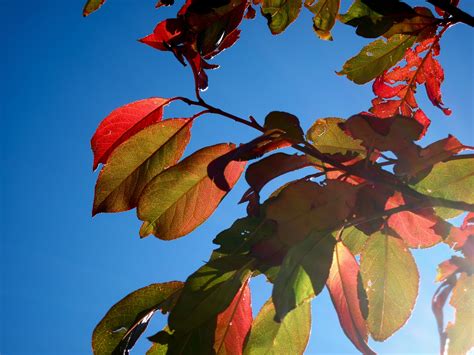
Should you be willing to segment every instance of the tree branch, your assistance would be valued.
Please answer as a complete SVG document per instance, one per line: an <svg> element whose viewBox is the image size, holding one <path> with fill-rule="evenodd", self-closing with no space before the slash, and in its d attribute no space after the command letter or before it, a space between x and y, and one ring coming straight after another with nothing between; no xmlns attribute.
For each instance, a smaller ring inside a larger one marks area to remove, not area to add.
<svg viewBox="0 0 474 355"><path fill-rule="evenodd" d="M444 0L426 0L430 3L435 6L436 6L449 14L453 16L453 22L461 22L466 24L474 28L474 17L455 6L450 3L450 1Z"/></svg>
<svg viewBox="0 0 474 355"><path fill-rule="evenodd" d="M404 194L415 198L432 206L451 208L458 210L474 212L474 204L470 204L465 202L448 200L441 198L425 195L413 189L399 180L396 176L385 170L375 170L376 174L357 169L352 166L346 166L333 159L327 155L322 153L313 146L304 141L303 145L293 144L292 148L306 154L318 159L350 175L356 176L372 182L380 184L399 191ZM265 132L265 128L260 125L255 119L247 120L222 110L211 105L202 100L196 101L183 97L177 97L176 100L180 100L190 105L202 107L206 109L205 113L211 113L223 116L255 129L261 132Z"/></svg>

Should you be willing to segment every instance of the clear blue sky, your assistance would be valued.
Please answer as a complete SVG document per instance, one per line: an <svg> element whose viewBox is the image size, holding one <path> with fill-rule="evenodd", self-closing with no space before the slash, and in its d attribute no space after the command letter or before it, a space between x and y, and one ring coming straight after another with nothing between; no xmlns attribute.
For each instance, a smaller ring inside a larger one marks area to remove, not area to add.
<svg viewBox="0 0 474 355"><path fill-rule="evenodd" d="M154 1L111 0L97 13L84 20L81 15L83 0L2 1L2 84L1 115L2 128L1 211L1 354L90 354L90 336L94 327L111 305L131 291L154 282L183 279L206 260L212 248L211 239L238 217L244 215L244 207L236 204L247 187L243 179L209 221L186 238L171 242L138 238L139 223L134 212L91 217L93 190L97 173L93 173L89 140L98 124L112 109L132 101L153 96L193 96L192 77L189 68L184 68L168 53L157 52L135 40L151 32L157 21L176 12L177 8L154 10ZM215 59L222 67L210 75L210 88L204 95L209 102L239 115L252 115L261 121L270 110L283 110L298 115L305 129L317 118L332 116L345 117L368 108L372 95L369 86L358 86L333 73L367 41L355 37L351 28L337 26L332 43L319 41L312 32L310 16L306 13L280 37L271 36L262 17L244 23L241 41ZM449 119L428 104L422 88L419 95L422 106L433 120L427 142L452 134L473 146L473 30L459 24L444 36L440 59L446 70L446 81L443 87L445 104L454 110ZM428 251L415 251L421 273L421 290L414 314L405 328L383 344L372 344L381 353L436 353L438 345L435 323L430 311L430 298L434 291L435 265L450 256L448 248L441 246ZM313 330L307 354L338 353L355 353L355 349L343 335L328 296L325 291L314 301ZM253 131L216 117L206 117L195 125L188 153L212 142L244 142L255 136ZM269 295L270 289L262 279L253 281L255 313ZM177 117L187 112L185 107L177 105L166 112ZM468 12L474 13L474 3L460 2ZM138 345L136 353L142 353L147 345L146 339ZM158 319L153 324L160 329L164 320ZM275 184L264 190L269 193Z"/></svg>

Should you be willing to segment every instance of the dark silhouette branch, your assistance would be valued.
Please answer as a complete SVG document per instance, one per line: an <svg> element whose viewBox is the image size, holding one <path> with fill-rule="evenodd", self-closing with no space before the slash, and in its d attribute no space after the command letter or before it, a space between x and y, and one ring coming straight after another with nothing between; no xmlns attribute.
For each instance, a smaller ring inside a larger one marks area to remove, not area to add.
<svg viewBox="0 0 474 355"><path fill-rule="evenodd" d="M451 4L451 2L447 0L426 0L430 3L435 6L436 6L449 14L453 17L451 22L461 22L466 24L474 28L474 17L455 6Z"/></svg>

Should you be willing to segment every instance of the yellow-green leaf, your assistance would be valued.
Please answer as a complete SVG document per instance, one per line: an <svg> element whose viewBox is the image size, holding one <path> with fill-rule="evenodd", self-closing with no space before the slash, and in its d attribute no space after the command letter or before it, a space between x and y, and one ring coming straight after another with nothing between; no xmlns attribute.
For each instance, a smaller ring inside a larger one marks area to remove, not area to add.
<svg viewBox="0 0 474 355"><path fill-rule="evenodd" d="M121 352L123 346L127 346L130 344L121 344L123 339L130 335L139 324L146 326L153 313L157 310L165 306L168 301L179 292L183 286L183 282L172 282L157 284L153 284L135 291L124 298L112 307L107 313L94 330L92 340L92 346L95 355L111 355L114 351ZM145 329L136 329L144 332Z"/></svg>
<svg viewBox="0 0 474 355"><path fill-rule="evenodd" d="M308 302L304 303L289 313L280 324L274 320L275 316L275 309L271 298L264 305L255 319L252 326L248 341L244 350L244 355L272 355L289 354L294 355L303 354L310 336L311 324L311 304Z"/></svg>
<svg viewBox="0 0 474 355"><path fill-rule="evenodd" d="M422 193L430 196L443 198L448 200L463 201L467 203L474 204L474 158L455 160L436 164L428 175L422 180L412 187ZM462 213L461 211L440 207L436 207L436 214L445 219L454 217Z"/></svg>
<svg viewBox="0 0 474 355"><path fill-rule="evenodd" d="M87 16L96 11L105 3L105 0L88 0L83 9L83 15L84 17Z"/></svg>
<svg viewBox="0 0 474 355"><path fill-rule="evenodd" d="M333 40L332 36L330 32L334 25L339 11L340 4L340 0L306 0L305 6L314 14L313 21L313 27L316 33L321 39L326 40Z"/></svg>
<svg viewBox="0 0 474 355"><path fill-rule="evenodd" d="M138 216L144 222L140 230L141 237L153 234L161 239L169 240L178 238L189 233L205 221L216 209L226 192L218 188L208 176L207 169L210 162L235 148L234 144L220 144L201 149L174 166L164 171L153 179L144 189L139 201L137 210ZM227 181L231 187L235 184L243 171L246 162L233 162L226 166L225 174Z"/></svg>
<svg viewBox="0 0 474 355"><path fill-rule="evenodd" d="M120 212L136 207L141 193L146 185L157 175L165 169L175 164L181 157L190 138L191 121L187 119L169 119L152 125L137 133L116 148L100 172L96 185L93 211L93 215L102 212Z"/></svg>
<svg viewBox="0 0 474 355"><path fill-rule="evenodd" d="M370 333L375 340L382 341L389 337L406 323L410 316L415 303L418 291L419 274L413 257L405 244L402 240L383 233L378 232L370 236L361 254L360 268L363 286L366 291L368 300L368 313L367 324Z"/></svg>
<svg viewBox="0 0 474 355"><path fill-rule="evenodd" d="M313 233L303 241L290 249L281 266L273 288L272 296L276 311L276 319L281 321L293 309L299 306L321 292L327 280L332 262L333 253L336 243L336 239L329 233L322 234L318 233Z"/></svg>
<svg viewBox="0 0 474 355"><path fill-rule="evenodd" d="M452 355L465 354L474 347L474 275L469 275L462 273L453 290L453 294L450 303L456 309L455 318L455 322L448 324L447 329L448 345L447 354Z"/></svg>
<svg viewBox="0 0 474 355"><path fill-rule="evenodd" d="M350 153L356 153L364 158L366 154L366 149L361 145L361 141L353 138L348 135L341 129L339 124L346 121L340 118L330 117L316 120L307 132L306 135L307 140L311 142L320 152L328 154L340 154L344 155Z"/></svg>
<svg viewBox="0 0 474 355"><path fill-rule="evenodd" d="M406 50L412 46L417 36L407 35L397 35L391 37L387 40L379 39L366 46L354 57L348 60L344 65L342 70L337 74L346 76L352 81L358 84L363 84L369 82L400 61L404 57Z"/></svg>
<svg viewBox="0 0 474 355"><path fill-rule="evenodd" d="M355 227L350 227L345 229L342 233L341 238L344 245L350 250L353 255L357 255L360 254L364 246L368 239L368 236L363 232Z"/></svg>
<svg viewBox="0 0 474 355"><path fill-rule="evenodd" d="M274 34L279 34L283 32L298 16L300 12L302 4L302 0L263 0L261 10L263 15L267 18L269 27L273 35Z"/></svg>

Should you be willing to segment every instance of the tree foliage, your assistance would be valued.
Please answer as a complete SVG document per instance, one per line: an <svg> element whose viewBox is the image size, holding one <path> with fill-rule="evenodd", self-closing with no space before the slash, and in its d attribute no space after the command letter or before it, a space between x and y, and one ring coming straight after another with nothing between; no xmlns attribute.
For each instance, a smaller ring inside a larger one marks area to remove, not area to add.
<svg viewBox="0 0 474 355"><path fill-rule="evenodd" d="M410 248L426 248L446 242L457 254L440 264L436 281L441 283L432 304L440 335L441 353L460 354L473 348L474 194L474 155L465 152L472 149L451 135L423 147L418 141L426 134L431 121L416 101L418 87L424 86L429 101L447 115L451 113L442 100L443 69L438 61L443 35L456 22L474 27L474 18L457 7L458 0L429 0L434 7L412 6L400 1L355 0L344 14L339 0L187 0L174 17L158 22L152 33L139 41L161 51L170 52L184 65L188 64L193 72L196 97L148 98L116 109L101 122L91 141L94 158L93 169L101 166L95 190L93 213L126 211L135 208L143 224L138 234L168 240L183 237L205 222L244 172L249 188L241 199L249 212L213 240L217 246L206 263L184 281L149 285L127 296L111 308L93 332L93 349L96 354L127 354L157 311L169 314L167 327L149 338L153 343L148 354L291 354L302 354L310 337L311 318L309 302L327 287L344 333L361 353L372 354L367 338L383 342L404 325L411 315L418 294L419 274ZM354 28L356 35L375 39L344 64L338 73L357 84L372 83L374 98L367 110L346 118L329 117L316 120L305 134L297 117L287 112L270 112L261 124L255 118L241 118L206 102L199 93L208 87L207 71L218 67L208 62L239 39L241 21L254 18L259 7L273 35L281 34L305 8L313 14L313 29L321 40L334 40L330 32L337 21ZM255 129L259 136L239 145L226 143L205 147L182 159L195 120L204 115L218 115ZM253 320L249 279L263 273L273 285L272 296ZM314 172L282 186L263 202L259 191L272 179L309 166ZM179 100L196 109L193 116L186 118L165 118L165 108ZM456 312L454 322L444 325L442 309L448 300ZM89 0L84 9L84 17L97 10L105 1ZM460 227L451 224L448 219L467 212ZM273 151L285 147L294 148L296 155ZM173 0L160 0L155 7L175 5Z"/></svg>

